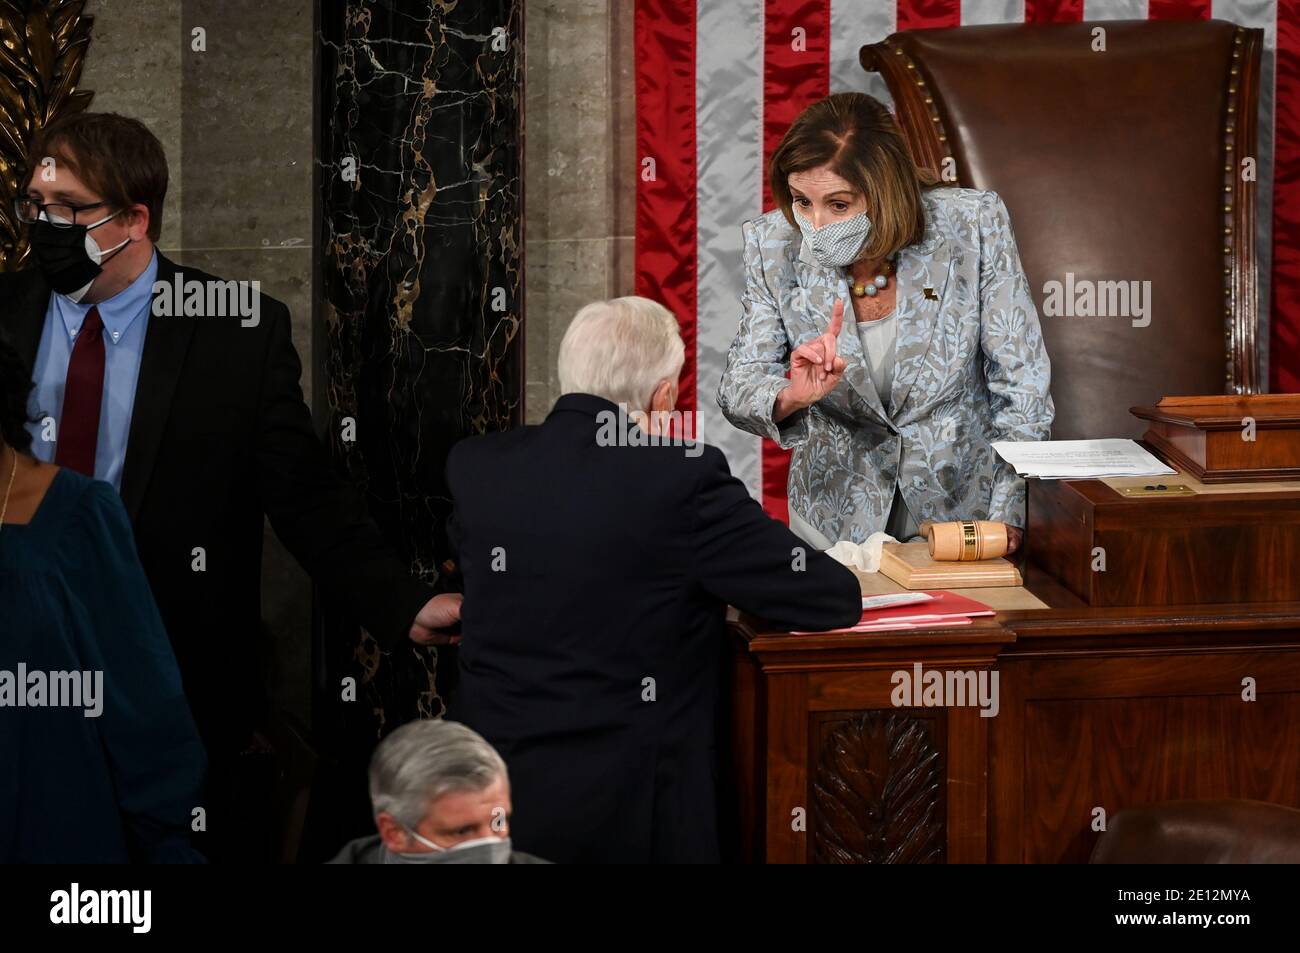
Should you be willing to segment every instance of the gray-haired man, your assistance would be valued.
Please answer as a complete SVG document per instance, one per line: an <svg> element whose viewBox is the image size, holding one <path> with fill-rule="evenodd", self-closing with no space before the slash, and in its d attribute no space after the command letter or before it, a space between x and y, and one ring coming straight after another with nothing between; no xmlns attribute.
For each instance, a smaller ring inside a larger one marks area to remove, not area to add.
<svg viewBox="0 0 1300 953"><path fill-rule="evenodd" d="M824 630L852 625L862 616L861 587L855 575L766 515L716 447L673 436L673 411L686 352L675 316L654 300L627 297L588 305L575 316L560 345L557 368L563 392L543 424L467 438L452 448L446 470L456 512L447 532L457 543L465 594L458 691L449 710L488 739L509 765L519 810L513 833L519 846L559 863L719 862L717 779L728 740L715 719L730 642L725 621L728 604L766 620L775 630Z"/></svg>
<svg viewBox="0 0 1300 953"><path fill-rule="evenodd" d="M378 834L349 842L330 864L426 863L548 863L531 855L512 851L509 830L511 809L510 786L505 764L492 746L472 730L456 722L423 720L405 724L382 741L372 756L369 773L370 795Z"/></svg>

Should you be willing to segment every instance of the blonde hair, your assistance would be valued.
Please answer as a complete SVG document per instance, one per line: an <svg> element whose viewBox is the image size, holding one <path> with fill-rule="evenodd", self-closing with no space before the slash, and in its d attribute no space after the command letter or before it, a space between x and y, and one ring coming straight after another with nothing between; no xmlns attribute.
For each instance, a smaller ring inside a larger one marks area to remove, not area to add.
<svg viewBox="0 0 1300 953"><path fill-rule="evenodd" d="M647 409L654 391L663 379L676 383L684 364L685 350L676 318L663 305L645 297L628 296L589 304L579 310L568 327L559 349L558 372L562 393L590 393L626 406L630 412Z"/></svg>
<svg viewBox="0 0 1300 953"><path fill-rule="evenodd" d="M788 182L788 175L825 166L864 195L872 228L861 254L866 259L879 260L923 239L925 221L920 192L939 183L933 172L915 165L892 115L880 101L858 91L832 94L806 107L793 122L772 155L769 166L770 191L788 222L797 228L792 212L792 198Z"/></svg>

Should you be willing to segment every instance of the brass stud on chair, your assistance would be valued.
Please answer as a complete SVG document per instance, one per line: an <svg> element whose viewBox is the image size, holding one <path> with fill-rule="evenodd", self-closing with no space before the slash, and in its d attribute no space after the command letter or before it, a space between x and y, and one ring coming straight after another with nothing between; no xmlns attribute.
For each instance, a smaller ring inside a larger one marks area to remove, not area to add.
<svg viewBox="0 0 1300 953"><path fill-rule="evenodd" d="M1239 82L1235 79L1239 74L1242 43L1244 34L1239 28L1235 33L1229 83L1224 145L1226 162L1224 166L1225 180L1224 193L1231 197L1237 184L1235 176L1234 142L1236 103ZM1225 243L1224 252L1226 259L1224 270L1225 282L1225 301L1224 310L1226 327L1224 337L1226 350L1232 351L1235 347L1233 323L1235 316L1233 304L1233 278L1235 263L1232 258L1232 224L1224 226ZM1225 380L1230 389L1240 391L1240 387L1235 384L1235 369L1230 356L1226 366ZM1224 213L1230 216L1234 209L1230 200L1224 203Z"/></svg>

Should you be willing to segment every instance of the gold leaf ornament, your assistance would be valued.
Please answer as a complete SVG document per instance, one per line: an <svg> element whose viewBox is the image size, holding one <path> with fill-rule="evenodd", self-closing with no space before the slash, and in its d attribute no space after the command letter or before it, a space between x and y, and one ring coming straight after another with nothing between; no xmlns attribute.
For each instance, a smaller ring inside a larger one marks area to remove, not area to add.
<svg viewBox="0 0 1300 953"><path fill-rule="evenodd" d="M0 271L20 269L28 253L25 229L13 210L13 199L19 194L20 176L25 177L26 150L36 132L61 116L85 110L94 94L77 89L91 35L93 17L83 16L84 0L0 0Z"/></svg>

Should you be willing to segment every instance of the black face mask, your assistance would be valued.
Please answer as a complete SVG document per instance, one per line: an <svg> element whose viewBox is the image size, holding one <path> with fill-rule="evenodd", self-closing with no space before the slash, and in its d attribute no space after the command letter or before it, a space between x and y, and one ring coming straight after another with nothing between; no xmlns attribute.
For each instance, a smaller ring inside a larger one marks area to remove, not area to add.
<svg viewBox="0 0 1300 953"><path fill-rule="evenodd" d="M38 264L53 290L57 293L70 296L89 285L102 272L102 262L106 260L94 239L88 237L88 231L105 223L119 213L113 213L91 226L81 225L58 227L46 220L39 220L31 224L30 243ZM129 238L108 253L110 257L130 242ZM96 254L93 258L87 243L94 243Z"/></svg>

